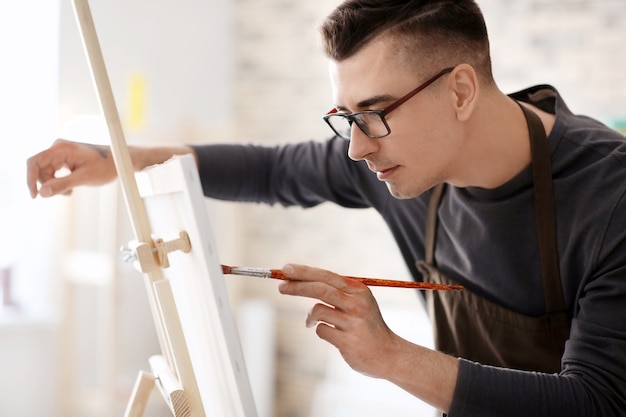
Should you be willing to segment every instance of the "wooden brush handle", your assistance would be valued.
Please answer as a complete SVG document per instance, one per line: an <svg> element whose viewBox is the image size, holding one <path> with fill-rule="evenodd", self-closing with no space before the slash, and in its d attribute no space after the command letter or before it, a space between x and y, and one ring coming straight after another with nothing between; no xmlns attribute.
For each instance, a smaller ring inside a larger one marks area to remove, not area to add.
<svg viewBox="0 0 626 417"><path fill-rule="evenodd" d="M366 278L350 276L342 276L345 278L356 280L368 286L392 287L401 288L410 288L424 290L463 290L464 286L458 285L436 284L430 283L372 278ZM251 268L232 267L226 265L222 265L223 274L229 274L251 276L262 278L270 278L284 280L291 280L279 269Z"/></svg>
<svg viewBox="0 0 626 417"><path fill-rule="evenodd" d="M345 278L356 280L368 286L392 287L403 288L410 288L426 290L462 290L465 288L460 285L455 285L439 284L409 281L394 280L374 278L367 278L341 275ZM276 269L270 269L272 279L273 278L284 280L290 280L283 274L282 270Z"/></svg>

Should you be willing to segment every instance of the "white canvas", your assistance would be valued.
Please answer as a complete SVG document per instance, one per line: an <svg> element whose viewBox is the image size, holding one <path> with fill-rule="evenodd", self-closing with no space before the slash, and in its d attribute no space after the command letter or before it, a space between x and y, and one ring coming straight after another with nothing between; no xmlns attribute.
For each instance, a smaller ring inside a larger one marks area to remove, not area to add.
<svg viewBox="0 0 626 417"><path fill-rule="evenodd" d="M161 238L166 241L176 239L182 230L188 233L192 250L188 253L177 251L168 254L170 266L162 270L164 276L170 283L180 321L206 416L235 417L249 417L256 416L255 408L238 333L230 305L207 209L201 187L197 169L192 154L174 157L165 163L145 169L136 175L138 188L144 203L154 238Z"/></svg>

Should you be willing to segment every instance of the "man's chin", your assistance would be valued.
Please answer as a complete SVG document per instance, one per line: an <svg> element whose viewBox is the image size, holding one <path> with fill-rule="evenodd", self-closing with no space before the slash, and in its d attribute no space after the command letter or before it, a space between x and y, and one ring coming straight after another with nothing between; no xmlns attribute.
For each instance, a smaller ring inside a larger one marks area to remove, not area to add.
<svg viewBox="0 0 626 417"><path fill-rule="evenodd" d="M417 196L412 193L408 193L404 190L398 187L393 185L392 183L386 182L387 187L390 193L394 198L399 199L408 199L416 197Z"/></svg>
<svg viewBox="0 0 626 417"><path fill-rule="evenodd" d="M429 187L425 188L427 184L408 184L403 187L398 186L392 182L385 182L389 192L394 198L399 199L410 199L415 198L419 196L429 189Z"/></svg>

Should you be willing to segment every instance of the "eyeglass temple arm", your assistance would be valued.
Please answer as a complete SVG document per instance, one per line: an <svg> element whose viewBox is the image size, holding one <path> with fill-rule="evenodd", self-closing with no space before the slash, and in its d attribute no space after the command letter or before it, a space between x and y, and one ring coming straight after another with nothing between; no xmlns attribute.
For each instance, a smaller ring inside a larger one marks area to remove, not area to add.
<svg viewBox="0 0 626 417"><path fill-rule="evenodd" d="M444 75L451 72L455 67L448 67L441 71L413 90L384 110L385 114L389 113L398 107L402 104L410 99L421 91L426 88L438 79Z"/></svg>

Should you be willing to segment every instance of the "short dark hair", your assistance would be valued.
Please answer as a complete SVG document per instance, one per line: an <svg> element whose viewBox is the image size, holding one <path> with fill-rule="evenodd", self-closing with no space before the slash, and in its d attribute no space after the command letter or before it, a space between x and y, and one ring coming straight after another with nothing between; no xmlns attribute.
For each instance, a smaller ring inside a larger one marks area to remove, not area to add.
<svg viewBox="0 0 626 417"><path fill-rule="evenodd" d="M387 37L397 45L399 53L413 65L419 64L423 70L432 72L445 67L466 63L472 65L480 78L487 82L492 82L492 77L488 35L482 12L474 0L347 0L340 5L325 19L320 27L322 50L329 59L339 62L350 57L373 39Z"/></svg>

